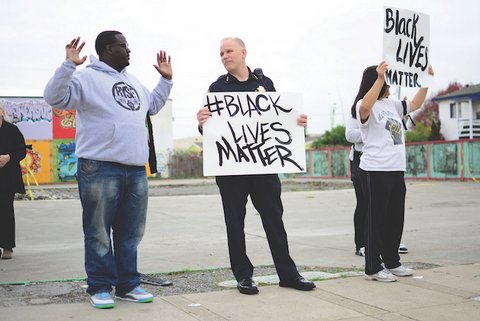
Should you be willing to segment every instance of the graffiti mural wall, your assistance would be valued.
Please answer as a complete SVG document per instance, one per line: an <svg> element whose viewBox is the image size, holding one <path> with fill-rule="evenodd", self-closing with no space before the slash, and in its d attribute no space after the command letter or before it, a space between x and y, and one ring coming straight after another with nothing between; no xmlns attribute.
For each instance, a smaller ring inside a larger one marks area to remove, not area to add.
<svg viewBox="0 0 480 321"><path fill-rule="evenodd" d="M53 140L51 144L52 150L52 155L53 177L54 181L68 182L69 181L76 181L77 165L77 158L75 155L75 142L71 140L64 139L62 140Z"/></svg>
<svg viewBox="0 0 480 321"><path fill-rule="evenodd" d="M24 174L25 184L67 182L76 181L77 161L75 150L76 110L62 110L48 105L42 97L0 97L0 103L4 108L6 114L10 121L18 127L24 136L27 144L27 157L21 163ZM163 177L168 177L168 165L169 154L173 149L172 122L171 100L168 100L166 105L159 114L152 117L156 147L158 167L158 173Z"/></svg>
<svg viewBox="0 0 480 321"><path fill-rule="evenodd" d="M53 125L52 131L54 139L75 139L76 121L75 116L77 112L69 110L62 110L57 108L53 108L53 113L52 127Z"/></svg>
<svg viewBox="0 0 480 321"><path fill-rule="evenodd" d="M52 140L52 108L41 99L35 98L25 98L13 97L11 98L0 98L0 103L4 106L6 114L10 117L11 122L15 124L21 131L26 139Z"/></svg>
<svg viewBox="0 0 480 321"><path fill-rule="evenodd" d="M69 181L74 181L76 176L77 163L77 159L75 155L75 111L61 110L53 108L49 105L40 97L0 97L0 102L3 106L6 114L10 121L18 127L24 136L27 144L27 156L21 163L23 174L26 185Z"/></svg>
<svg viewBox="0 0 480 321"><path fill-rule="evenodd" d="M49 183L53 182L52 177L51 154L51 145L49 140L26 140L27 146L31 146L31 148L27 148L27 156L21 163L22 171L24 174L24 180L26 184L45 183Z"/></svg>

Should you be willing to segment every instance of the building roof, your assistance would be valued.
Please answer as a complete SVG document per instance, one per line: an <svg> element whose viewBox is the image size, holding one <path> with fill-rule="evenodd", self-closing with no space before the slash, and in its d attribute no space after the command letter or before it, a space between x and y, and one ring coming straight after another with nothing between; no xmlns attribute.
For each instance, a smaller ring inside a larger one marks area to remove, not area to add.
<svg viewBox="0 0 480 321"><path fill-rule="evenodd" d="M464 98L469 98L475 100L480 100L480 84L475 84L477 85L468 85L459 90L455 92L449 93L448 94L436 97L433 99L434 101L449 100L456 100Z"/></svg>

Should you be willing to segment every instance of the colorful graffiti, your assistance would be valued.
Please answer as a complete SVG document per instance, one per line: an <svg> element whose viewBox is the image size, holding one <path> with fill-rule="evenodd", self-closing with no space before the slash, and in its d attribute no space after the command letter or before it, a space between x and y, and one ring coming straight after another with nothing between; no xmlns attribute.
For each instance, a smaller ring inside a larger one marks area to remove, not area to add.
<svg viewBox="0 0 480 321"><path fill-rule="evenodd" d="M23 165L25 171L31 170L30 176L26 175L24 177L24 182L28 184L28 180L35 180L39 183L48 183L52 182L51 171L51 147L49 141L27 140L26 144L31 146L31 149L27 149L27 154L26 158L22 161Z"/></svg>
<svg viewBox="0 0 480 321"><path fill-rule="evenodd" d="M46 103L42 97L0 97L0 104L4 107L5 113L12 123L18 127L26 139L27 144L33 145L24 164L24 181L31 180L40 183L67 182L76 180L77 164L78 160L75 154L76 110L65 110L52 107ZM168 177L168 162L169 154L157 147L157 171L163 177ZM153 118L160 126L161 122ZM147 166L148 173L151 174Z"/></svg>
<svg viewBox="0 0 480 321"><path fill-rule="evenodd" d="M75 136L76 124L76 112L73 110L64 110L56 108L53 108L53 139L72 138L72 140Z"/></svg>
<svg viewBox="0 0 480 321"><path fill-rule="evenodd" d="M31 149L27 149L27 158L23 161L24 179L25 183L30 184L30 182L41 183L47 183L71 180L71 171L76 169L76 160L74 166L66 166L64 162L74 162L64 160L71 158L77 160L70 152L73 147L74 152L75 122L75 112L67 110L60 110L49 105L40 97L1 97L0 102L4 107L7 117L20 129L26 140L27 145L31 145ZM57 139L60 139L63 144L60 157L64 157L60 162L58 159L58 144ZM61 168L57 165L61 163ZM59 174L59 169L63 170Z"/></svg>
<svg viewBox="0 0 480 321"><path fill-rule="evenodd" d="M32 146L30 144L26 151L26 156L20 163L21 168L22 172L22 175L28 176L28 179L31 175L33 179L35 179L34 175L39 172L41 168L40 155L38 151L34 151Z"/></svg>
<svg viewBox="0 0 480 321"><path fill-rule="evenodd" d="M78 160L75 154L75 142L72 140L53 140L52 143L52 159L54 168L58 169L54 173L54 181L66 182L69 181L76 181L77 167Z"/></svg>
<svg viewBox="0 0 480 321"><path fill-rule="evenodd" d="M33 150L31 145L26 145L26 154L25 158L20 162L21 169L27 188L26 190L30 198L34 200L31 188L31 184L34 183L39 186L39 184L36 178L35 174L39 172L41 168L40 156L38 152Z"/></svg>
<svg viewBox="0 0 480 321"><path fill-rule="evenodd" d="M10 118L11 122L15 124L22 132L26 140L27 139L52 139L52 107L47 104L43 99L35 98L29 98L13 97L11 98L1 98L0 102L4 107L6 115Z"/></svg>

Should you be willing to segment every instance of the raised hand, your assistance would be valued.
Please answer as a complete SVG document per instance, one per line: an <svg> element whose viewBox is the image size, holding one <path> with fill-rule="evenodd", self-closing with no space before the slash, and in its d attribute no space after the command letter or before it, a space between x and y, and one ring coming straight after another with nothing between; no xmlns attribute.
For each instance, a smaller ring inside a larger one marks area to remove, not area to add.
<svg viewBox="0 0 480 321"><path fill-rule="evenodd" d="M168 54L168 60L167 57L167 53L164 51L159 51L157 54L157 65L153 65L158 72L165 78L169 80L172 79L171 57Z"/></svg>
<svg viewBox="0 0 480 321"><path fill-rule="evenodd" d="M86 54L81 59L79 55L85 44L85 42L82 42L79 47L78 45L80 41L80 37L78 37L73 39L70 43L66 45L66 58L70 60L78 66L79 65L83 64L87 58Z"/></svg>
<svg viewBox="0 0 480 321"><path fill-rule="evenodd" d="M384 76L388 68L388 63L387 65L386 61L383 61L377 66L376 71L378 75L378 77L384 79Z"/></svg>

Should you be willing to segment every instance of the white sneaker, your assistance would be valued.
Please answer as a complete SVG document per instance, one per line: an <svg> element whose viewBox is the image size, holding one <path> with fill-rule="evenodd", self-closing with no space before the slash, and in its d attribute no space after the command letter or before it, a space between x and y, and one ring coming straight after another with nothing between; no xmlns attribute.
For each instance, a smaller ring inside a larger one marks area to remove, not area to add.
<svg viewBox="0 0 480 321"><path fill-rule="evenodd" d="M90 301L93 306L97 308L104 309L113 308L115 305L114 301L110 293L106 292L100 292L102 293L97 293L94 295L90 296Z"/></svg>
<svg viewBox="0 0 480 321"><path fill-rule="evenodd" d="M376 280L382 282L393 282L397 281L397 277L390 272L389 270L385 269L382 270L374 274L370 275L365 274L365 279L368 280Z"/></svg>
<svg viewBox="0 0 480 321"><path fill-rule="evenodd" d="M364 257L365 255L365 247L361 247L360 249L355 251L355 255L361 256Z"/></svg>
<svg viewBox="0 0 480 321"><path fill-rule="evenodd" d="M388 270L393 274L397 276L410 276L414 274L414 270L410 268L403 266L405 265L400 265L399 267L391 269Z"/></svg>
<svg viewBox="0 0 480 321"><path fill-rule="evenodd" d="M400 244L399 246L398 253L403 254L404 254L408 253L408 249L405 244Z"/></svg>

